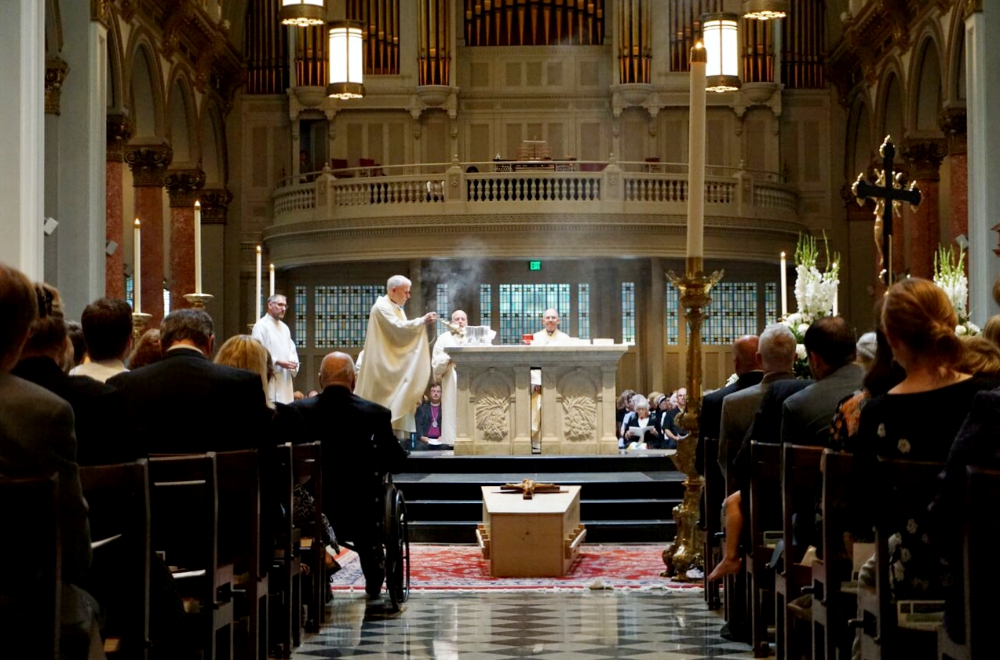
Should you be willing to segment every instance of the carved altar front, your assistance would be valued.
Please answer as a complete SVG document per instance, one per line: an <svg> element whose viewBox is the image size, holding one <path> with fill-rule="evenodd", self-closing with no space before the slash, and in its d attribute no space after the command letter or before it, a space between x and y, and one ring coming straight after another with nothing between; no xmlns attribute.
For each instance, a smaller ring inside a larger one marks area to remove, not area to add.
<svg viewBox="0 0 1000 660"><path fill-rule="evenodd" d="M531 453L531 395L530 372L532 368L540 368L542 377L541 408L541 453L553 455L617 454L615 391L617 365L628 346L622 345L593 346L580 344L571 346L520 346L450 347L445 349L452 358L458 375L457 434L454 449L456 455L514 455Z"/></svg>

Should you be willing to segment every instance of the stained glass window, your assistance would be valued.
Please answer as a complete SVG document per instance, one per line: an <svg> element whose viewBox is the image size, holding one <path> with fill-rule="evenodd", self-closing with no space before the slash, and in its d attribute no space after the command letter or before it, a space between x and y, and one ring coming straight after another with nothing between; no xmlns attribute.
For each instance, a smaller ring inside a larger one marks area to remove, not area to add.
<svg viewBox="0 0 1000 660"><path fill-rule="evenodd" d="M294 290L294 294L295 336L294 340L297 348L307 348L307 289L305 286L296 286Z"/></svg>
<svg viewBox="0 0 1000 660"><path fill-rule="evenodd" d="M682 318L679 303L679 292L677 288L669 283L666 288L666 320L665 324L666 332L666 343L669 345L679 345L679 324Z"/></svg>
<svg viewBox="0 0 1000 660"><path fill-rule="evenodd" d="M441 320L450 320L451 314L449 296L449 283L440 283L436 285L436 312Z"/></svg>
<svg viewBox="0 0 1000 660"><path fill-rule="evenodd" d="M578 338L588 340L591 338L590 331L590 325L591 321L590 314L590 293L589 284L585 283L578 284L578 327L577 334Z"/></svg>
<svg viewBox="0 0 1000 660"><path fill-rule="evenodd" d="M768 282L764 284L765 298L765 325L769 325L778 321L778 285L774 282Z"/></svg>
<svg viewBox="0 0 1000 660"><path fill-rule="evenodd" d="M523 334L531 334L541 328L541 317L546 309L555 308L559 313L565 328L570 328L570 284L499 284L500 326L500 344L520 344Z"/></svg>
<svg viewBox="0 0 1000 660"><path fill-rule="evenodd" d="M126 300L130 306L134 309L134 281L132 276L127 276L125 279L125 296Z"/></svg>
<svg viewBox="0 0 1000 660"><path fill-rule="evenodd" d="M368 318L372 305L384 289L384 285L354 285L352 286L316 286L314 292L315 348L324 348L363 347L366 335Z"/></svg>
<svg viewBox="0 0 1000 660"><path fill-rule="evenodd" d="M635 282L623 282L621 286L622 333L622 342L635 344L636 320L635 287Z"/></svg>
<svg viewBox="0 0 1000 660"><path fill-rule="evenodd" d="M738 336L757 333L757 282L721 282L713 287L711 294L711 303L706 307L707 317L703 326L703 344L731 344Z"/></svg>
<svg viewBox="0 0 1000 660"><path fill-rule="evenodd" d="M480 325L492 327L492 284L480 284Z"/></svg>

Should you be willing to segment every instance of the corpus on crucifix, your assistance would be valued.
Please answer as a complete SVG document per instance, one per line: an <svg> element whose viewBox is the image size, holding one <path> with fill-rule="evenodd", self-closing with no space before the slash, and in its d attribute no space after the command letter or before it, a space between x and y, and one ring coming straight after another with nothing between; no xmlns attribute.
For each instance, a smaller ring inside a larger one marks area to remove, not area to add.
<svg viewBox="0 0 1000 660"><path fill-rule="evenodd" d="M889 135L885 139L878 151L883 160L883 169L875 169L876 181L874 185L867 181L864 172L860 173L851 190L860 206L869 198L876 200L875 219L875 242L879 252L880 279L887 287L893 284L892 258L893 212L901 212L902 203L907 201L915 211L921 200L921 193L915 182L911 182L910 187L904 187L904 174L893 170L895 148ZM887 206L886 201L892 202Z"/></svg>

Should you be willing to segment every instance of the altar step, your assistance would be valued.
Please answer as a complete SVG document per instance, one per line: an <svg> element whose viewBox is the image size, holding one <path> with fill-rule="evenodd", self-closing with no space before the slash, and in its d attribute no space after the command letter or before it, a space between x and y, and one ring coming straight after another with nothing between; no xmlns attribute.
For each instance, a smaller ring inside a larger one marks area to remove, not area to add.
<svg viewBox="0 0 1000 660"><path fill-rule="evenodd" d="M393 477L407 499L411 541L418 542L475 543L475 529L482 519L481 486L496 486L529 478L539 482L581 486L581 520L588 528L588 541L612 543L635 542L669 542L676 532L671 510L682 500L684 475L675 471L669 458L663 455L589 456L525 456L477 457L414 453L408 461L407 472Z"/></svg>

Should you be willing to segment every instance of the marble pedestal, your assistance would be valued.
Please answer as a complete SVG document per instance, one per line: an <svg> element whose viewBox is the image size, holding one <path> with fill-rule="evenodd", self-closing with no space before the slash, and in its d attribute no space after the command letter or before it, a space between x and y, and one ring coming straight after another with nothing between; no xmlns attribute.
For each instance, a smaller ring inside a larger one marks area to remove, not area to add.
<svg viewBox="0 0 1000 660"><path fill-rule="evenodd" d="M542 374L541 454L557 455L617 454L615 388L617 365L628 346L620 345L450 347L445 349L453 360L458 376L457 433L454 450L456 455L531 455L531 398L530 369L539 368Z"/></svg>

